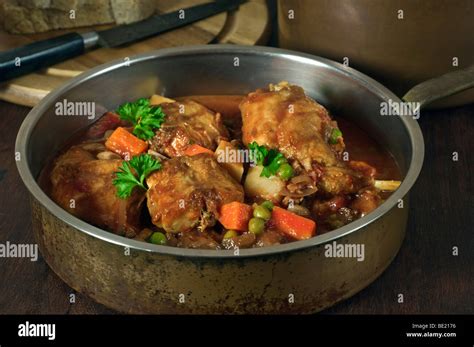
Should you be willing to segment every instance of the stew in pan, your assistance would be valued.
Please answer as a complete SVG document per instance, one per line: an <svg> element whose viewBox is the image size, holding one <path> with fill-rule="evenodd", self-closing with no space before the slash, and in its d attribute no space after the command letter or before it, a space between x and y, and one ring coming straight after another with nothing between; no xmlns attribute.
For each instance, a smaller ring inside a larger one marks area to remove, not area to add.
<svg viewBox="0 0 474 347"><path fill-rule="evenodd" d="M400 173L394 158L356 125L341 118L334 120L325 108L306 95L301 87L281 82L242 96L197 95L172 99L157 95L122 104L117 110L105 113L99 120L72 138L58 155L45 167L40 176L40 183L55 202L72 214L92 224L123 236L157 244L189 248L220 249L260 247L307 239L345 225L369 213L382 203L399 184Z"/></svg>

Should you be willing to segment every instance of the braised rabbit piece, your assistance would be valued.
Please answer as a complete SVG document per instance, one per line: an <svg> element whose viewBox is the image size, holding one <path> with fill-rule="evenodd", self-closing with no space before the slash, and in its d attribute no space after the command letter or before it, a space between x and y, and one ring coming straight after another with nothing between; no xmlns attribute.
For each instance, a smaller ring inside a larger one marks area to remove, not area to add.
<svg viewBox="0 0 474 347"><path fill-rule="evenodd" d="M341 132L336 121L332 120L325 108L312 99L306 96L302 88L285 82L274 85L270 84L267 89L261 89L249 94L240 105L243 120L242 135L244 143L249 144L255 142L266 147L278 149L293 165L300 172L306 172L318 189L325 193L332 195L354 193L364 186L372 184L370 175L367 176L345 164L341 159L345 146Z"/></svg>
<svg viewBox="0 0 474 347"><path fill-rule="evenodd" d="M314 162L326 166L332 166L338 163L336 155L341 153L344 148L344 142L338 140L335 144L330 145L328 142L331 129L337 128L337 123L331 120L327 111L324 107L305 95L303 88L283 82L276 85L271 85L266 89L260 89L249 94L240 105L243 120L242 135L244 143L256 142L260 145L264 145L271 148L278 148L287 158L297 160L306 170L310 171Z"/></svg>
<svg viewBox="0 0 474 347"><path fill-rule="evenodd" d="M244 202L244 192L242 186L236 182L224 168L219 165L212 154L203 153L193 156L186 156L176 157L164 162L162 169L154 172L148 177L147 182L149 188L147 194L147 203L153 224L171 233L185 232L197 227L201 231L214 226L219 216L219 212L222 205L235 201Z"/></svg>
<svg viewBox="0 0 474 347"><path fill-rule="evenodd" d="M123 236L155 244L187 248L228 249L270 246L309 238L343 226L370 213L379 206L400 183L398 167L390 154L357 127L341 118L336 123L325 108L307 95L301 87L283 81L241 96L199 95L174 99L158 95L125 103L105 115L68 144L52 163L43 170L40 180L51 197L68 212L92 224Z"/></svg>
<svg viewBox="0 0 474 347"><path fill-rule="evenodd" d="M95 225L111 230L115 233L129 237L135 237L141 228L140 217L145 197L145 192L136 189L127 199L122 199L117 196L113 181L116 172L122 164L122 158L106 149L102 143L87 142L72 147L56 159L51 172L51 196L56 203L75 216Z"/></svg>
<svg viewBox="0 0 474 347"><path fill-rule="evenodd" d="M215 150L220 140L229 139L228 131L222 123L221 115L210 110L204 106L191 100L185 100L187 101L162 103L160 105L163 111L166 115L166 119L160 128L156 131L156 135L152 139L150 148L167 156L172 157L184 155L186 148L191 144L196 144L211 150Z"/></svg>

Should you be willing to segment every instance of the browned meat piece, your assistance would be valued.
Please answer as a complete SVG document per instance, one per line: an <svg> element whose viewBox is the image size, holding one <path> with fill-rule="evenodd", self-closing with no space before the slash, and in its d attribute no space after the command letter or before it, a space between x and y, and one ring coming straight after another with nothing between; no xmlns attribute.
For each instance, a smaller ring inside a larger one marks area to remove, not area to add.
<svg viewBox="0 0 474 347"><path fill-rule="evenodd" d="M113 130L120 126L125 127L130 125L129 123L120 119L119 115L112 112L107 112L93 124L89 127L86 134L86 138L93 139L97 139L103 137L105 133L109 130Z"/></svg>
<svg viewBox="0 0 474 347"><path fill-rule="evenodd" d="M170 157L181 156L186 148L191 144L196 144L212 150L215 150L220 140L227 140L229 136L228 132L222 122L221 115L213 112L202 105L191 100L177 102L165 103L160 105L166 116L165 121L152 139L150 148L155 151L166 155Z"/></svg>
<svg viewBox="0 0 474 347"><path fill-rule="evenodd" d="M373 179L376 175L376 169L365 162L361 161L348 161L348 166L355 171L357 171L362 174L366 177Z"/></svg>
<svg viewBox="0 0 474 347"><path fill-rule="evenodd" d="M196 230L192 230L194 231L185 232L179 235L176 246L184 248L203 249L220 249L219 243L214 240L209 233L205 231L201 232Z"/></svg>
<svg viewBox="0 0 474 347"><path fill-rule="evenodd" d="M229 249L235 249L239 248L240 249L249 248L253 246L256 240L256 238L255 234L250 232L247 232L231 238L225 239L222 240L222 244L224 248Z"/></svg>
<svg viewBox="0 0 474 347"><path fill-rule="evenodd" d="M376 191L369 189L364 189L358 193L353 201L350 206L353 210L357 211L360 218L366 215L375 209L381 204L382 200Z"/></svg>
<svg viewBox="0 0 474 347"><path fill-rule="evenodd" d="M134 238L136 240L142 241L146 242L151 236L153 234L153 230L152 230L148 228L145 228L141 230Z"/></svg>
<svg viewBox="0 0 474 347"><path fill-rule="evenodd" d="M322 200L318 199L313 202L312 209L313 214L317 217L318 221L326 218L330 215L335 213L341 208L346 206L348 202L346 197L339 195L340 196L335 196L328 200Z"/></svg>
<svg viewBox="0 0 474 347"><path fill-rule="evenodd" d="M219 165L212 155L206 154L200 154L191 157L187 156L177 157L164 161L162 169L153 173L148 177L147 182L149 189L147 193L147 202L152 221L155 225L169 232L185 232L197 227L202 230L215 224L221 205L234 201L242 202L245 198L242 186L235 181L226 170Z"/></svg>
<svg viewBox="0 0 474 347"><path fill-rule="evenodd" d="M260 145L264 145L270 148L278 148L287 158L297 160L309 172L312 168L313 162L326 166L331 165L336 165L338 162L335 154L327 142L326 135L326 128L338 127L336 123L332 121L326 109L316 102L305 95L302 88L282 82L276 86L270 85L269 89L257 91L249 94L240 104L243 120L243 140L245 144L255 141Z"/></svg>
<svg viewBox="0 0 474 347"><path fill-rule="evenodd" d="M265 247L275 245L277 245L285 242L285 238L281 233L277 231L272 229L269 229L259 236L257 241L256 243L256 247Z"/></svg>
<svg viewBox="0 0 474 347"><path fill-rule="evenodd" d="M332 166L322 167L318 166L316 170L319 174L317 177L317 186L319 190L327 195L351 194L356 192L363 187L374 184L372 178L366 176L362 173L343 166L341 162L340 166Z"/></svg>
<svg viewBox="0 0 474 347"><path fill-rule="evenodd" d="M379 206L382 201L377 191L371 188L364 188L356 194L350 197L339 195L327 200L315 199L312 203L312 212L319 224L319 227L325 230L332 230L343 226L351 222L356 219L364 216Z"/></svg>
<svg viewBox="0 0 474 347"><path fill-rule="evenodd" d="M337 123L331 119L326 109L306 95L301 87L290 85L286 82L281 82L277 85L270 85L268 89L258 91L249 94L240 105L243 121L243 140L246 145L255 141L260 145L264 145L270 148L276 148L297 166L312 174L319 190L330 195L336 195L342 193L355 193L362 187L371 183L363 174L348 167L339 158L344 149L344 145L341 136L336 144L329 144L329 137L333 129L337 127Z"/></svg>
<svg viewBox="0 0 474 347"><path fill-rule="evenodd" d="M124 235L128 237L135 237L140 230L140 219L145 193L137 189L129 199L121 199L116 196L116 189L112 182L114 178L114 174L122 163L121 159L98 160L97 155L104 158L104 154L111 153L110 158L114 157L112 153L106 152L103 143L84 143L70 148L55 161L51 174L51 197L60 206L75 216L100 227L108 229L120 235Z"/></svg>
<svg viewBox="0 0 474 347"><path fill-rule="evenodd" d="M336 229L345 225L357 218L357 212L347 207L349 197L339 195L327 200L323 200L317 199L312 202L312 212L318 223L318 229L321 234L327 231Z"/></svg>

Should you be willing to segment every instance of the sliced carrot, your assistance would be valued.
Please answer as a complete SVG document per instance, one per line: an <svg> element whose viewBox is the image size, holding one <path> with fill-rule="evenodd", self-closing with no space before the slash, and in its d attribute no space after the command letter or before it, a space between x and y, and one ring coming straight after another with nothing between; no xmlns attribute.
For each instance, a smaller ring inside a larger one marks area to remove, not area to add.
<svg viewBox="0 0 474 347"><path fill-rule="evenodd" d="M235 201L235 202L228 203L223 205L220 210L220 215L219 222L227 229L231 230L244 231L248 231L248 225L249 221L252 217L253 210L251 206L240 202Z"/></svg>
<svg viewBox="0 0 474 347"><path fill-rule="evenodd" d="M123 127L118 127L110 136L107 140L105 144L106 148L118 154L127 159L140 154L144 152L148 149L148 144L132 134Z"/></svg>
<svg viewBox="0 0 474 347"><path fill-rule="evenodd" d="M203 153L214 154L214 152L208 149L197 144L192 144L187 147L184 152L184 155L188 156L192 156Z"/></svg>
<svg viewBox="0 0 474 347"><path fill-rule="evenodd" d="M300 216L285 209L275 206L272 211L271 223L275 226L277 230L297 240L303 240L308 239L315 235L316 229L316 224L313 220Z"/></svg>

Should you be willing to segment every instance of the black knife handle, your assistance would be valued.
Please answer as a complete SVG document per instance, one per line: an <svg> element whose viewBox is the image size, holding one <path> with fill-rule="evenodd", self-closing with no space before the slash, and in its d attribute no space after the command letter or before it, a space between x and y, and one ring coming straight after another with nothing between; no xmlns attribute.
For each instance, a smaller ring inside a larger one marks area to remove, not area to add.
<svg viewBox="0 0 474 347"><path fill-rule="evenodd" d="M71 33L41 41L36 42L23 46L4 52L0 52L0 81L4 81L16 77L23 75L44 67L50 66L57 63L82 54L84 51L84 44L83 37L77 33Z"/></svg>

